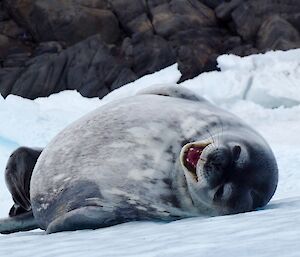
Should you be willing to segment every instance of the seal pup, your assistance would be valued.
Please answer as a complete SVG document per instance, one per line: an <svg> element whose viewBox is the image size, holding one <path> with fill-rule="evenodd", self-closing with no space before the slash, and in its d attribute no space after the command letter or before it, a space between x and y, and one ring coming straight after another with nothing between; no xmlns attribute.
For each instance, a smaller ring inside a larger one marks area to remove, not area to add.
<svg viewBox="0 0 300 257"><path fill-rule="evenodd" d="M19 170L20 180L32 173L30 181L30 191L20 190L20 195L30 195L30 201L15 201L26 213L13 215L11 219L0 222L0 231L7 233L19 230L27 230L37 227L44 229L48 233L105 227L129 221L142 220L159 220L170 221L187 217L225 215L249 211L265 206L274 194L278 180L278 169L273 153L264 139L254 130L233 114L219 108L184 88L174 86L148 88L138 95L104 105L70 125L61 132L42 150L36 150L37 164L24 167L28 172ZM17 166L19 160L16 152L8 162L17 165L8 165L7 176L14 172L12 167ZM30 157L33 163L35 158Z"/></svg>

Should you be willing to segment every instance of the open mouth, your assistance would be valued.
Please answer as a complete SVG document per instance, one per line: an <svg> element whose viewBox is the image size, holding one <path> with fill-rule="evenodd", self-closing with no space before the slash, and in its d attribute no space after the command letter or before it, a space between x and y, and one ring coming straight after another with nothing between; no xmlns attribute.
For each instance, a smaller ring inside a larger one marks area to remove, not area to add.
<svg viewBox="0 0 300 257"><path fill-rule="evenodd" d="M198 181L198 178L196 170L197 164L200 158L203 151L210 143L189 143L183 147L180 156L181 164L188 170L196 181Z"/></svg>

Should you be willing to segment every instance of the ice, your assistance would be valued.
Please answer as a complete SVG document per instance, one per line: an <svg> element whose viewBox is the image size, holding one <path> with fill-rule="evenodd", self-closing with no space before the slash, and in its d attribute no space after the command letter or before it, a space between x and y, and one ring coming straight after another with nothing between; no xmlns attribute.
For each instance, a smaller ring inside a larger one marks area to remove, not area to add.
<svg viewBox="0 0 300 257"><path fill-rule="evenodd" d="M296 49L285 52L280 51L254 55L246 57L240 57L232 55L222 55L217 59L220 72L216 71L202 74L195 78L182 83L182 85L195 90L213 101L218 103L240 99L249 100L269 108L283 106L290 107L300 104L300 92L299 88L300 70L300 49Z"/></svg>
<svg viewBox="0 0 300 257"><path fill-rule="evenodd" d="M221 71L205 73L191 80L182 83L182 85L209 99L225 109L234 113L260 132L270 144L277 159L280 173L278 188L271 202L262 210L242 214L208 218L193 218L169 223L149 222L133 222L93 231L84 231L66 232L48 235L40 230L21 232L9 235L0 235L0 256L28 257L33 256L107 256L170 256L242 257L246 256L267 257L300 257L300 136L300 75L299 71L300 49L283 52L273 52L241 58L236 56L228 55L219 57L218 61ZM0 169L4 172L6 161L13 150L22 145L43 147L63 128L84 114L108 102L134 95L139 90L153 84L165 84L176 83L180 75L176 64L159 72L144 77L113 92L102 100L82 98L76 91L68 91L32 101L15 96L10 96L5 100L0 97ZM2 175L0 179L0 216L5 217L12 203Z"/></svg>

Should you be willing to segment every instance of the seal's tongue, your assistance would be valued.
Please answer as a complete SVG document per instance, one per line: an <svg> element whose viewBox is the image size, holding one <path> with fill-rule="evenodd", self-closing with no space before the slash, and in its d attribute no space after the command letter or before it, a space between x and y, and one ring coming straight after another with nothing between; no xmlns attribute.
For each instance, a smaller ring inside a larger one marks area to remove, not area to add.
<svg viewBox="0 0 300 257"><path fill-rule="evenodd" d="M186 153L186 157L185 155L186 160L185 160L186 162L191 168L196 169L197 163L200 158L200 156L203 150L203 147L193 146L191 147L190 147Z"/></svg>

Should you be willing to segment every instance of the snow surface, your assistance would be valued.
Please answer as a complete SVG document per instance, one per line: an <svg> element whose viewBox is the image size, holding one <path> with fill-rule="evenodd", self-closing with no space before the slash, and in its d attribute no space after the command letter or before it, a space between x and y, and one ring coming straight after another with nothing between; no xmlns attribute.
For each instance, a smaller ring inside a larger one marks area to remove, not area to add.
<svg viewBox="0 0 300 257"><path fill-rule="evenodd" d="M9 235L0 235L0 256L68 256L204 256L241 257L245 256L300 257L300 135L300 49L283 52L271 52L264 55L255 55L242 58L235 56L221 56L218 60L221 71L202 74L196 78L185 82L182 85L206 97L220 106L236 114L258 130L269 142L277 158L280 173L278 189L270 203L263 210L242 214L208 218L192 218L169 223L145 222L134 222L92 231L84 231L66 232L48 235L40 230L21 232ZM84 98L74 91L63 92L46 98L40 98L33 101L10 95L6 100L0 97L0 169L4 171L7 159L12 151L19 146L43 147L62 129L77 118L107 102L135 94L140 89L153 84L173 84L181 77L176 64L155 74L146 76L113 92L102 100ZM0 181L0 216L5 217L12 203L2 175Z"/></svg>

